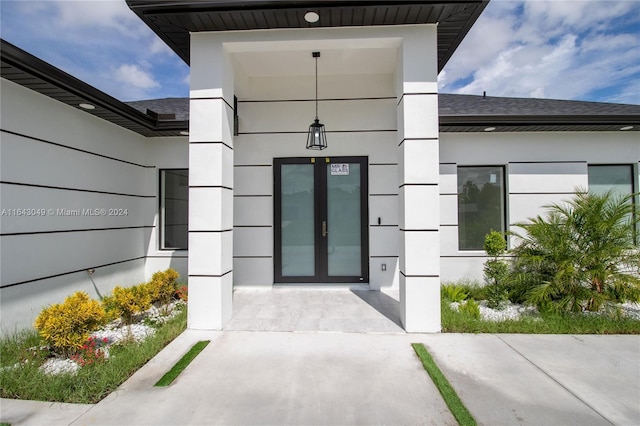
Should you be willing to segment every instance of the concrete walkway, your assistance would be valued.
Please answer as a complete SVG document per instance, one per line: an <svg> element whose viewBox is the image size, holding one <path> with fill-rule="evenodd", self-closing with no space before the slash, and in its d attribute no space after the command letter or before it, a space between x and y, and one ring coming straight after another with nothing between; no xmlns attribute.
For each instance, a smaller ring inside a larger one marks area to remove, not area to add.
<svg viewBox="0 0 640 426"><path fill-rule="evenodd" d="M15 425L292 425L413 424L446 425L457 424L409 345L415 342L424 343L480 425L640 425L640 336L409 334L399 332L289 331L244 331L202 332L186 331L113 393L96 405L58 404L0 399L0 420ZM156 388L152 386L197 340L212 340L207 347L170 387ZM354 312L363 315L358 309L346 308L335 312Z"/></svg>

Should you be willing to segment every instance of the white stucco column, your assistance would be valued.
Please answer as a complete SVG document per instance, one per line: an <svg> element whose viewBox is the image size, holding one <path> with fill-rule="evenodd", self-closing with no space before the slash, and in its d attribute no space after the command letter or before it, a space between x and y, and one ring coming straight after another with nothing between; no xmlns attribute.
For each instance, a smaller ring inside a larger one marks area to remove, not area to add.
<svg viewBox="0 0 640 426"><path fill-rule="evenodd" d="M436 25L417 28L403 39L398 66L398 131L400 260L400 292L401 320L405 329L410 332L439 332L441 328L440 295L439 188L439 141L438 118L436 35Z"/></svg>
<svg viewBox="0 0 640 426"><path fill-rule="evenodd" d="M189 156L189 249L188 268L189 280L188 327L192 329L221 330L230 319L232 312L233 268L233 113L233 69L222 44L206 34L192 34L191 50Z"/></svg>

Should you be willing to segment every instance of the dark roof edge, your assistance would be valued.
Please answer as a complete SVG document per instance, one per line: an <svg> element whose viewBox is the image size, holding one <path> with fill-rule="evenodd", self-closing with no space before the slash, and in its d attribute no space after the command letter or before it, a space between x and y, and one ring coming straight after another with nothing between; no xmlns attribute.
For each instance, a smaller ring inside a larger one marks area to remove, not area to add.
<svg viewBox="0 0 640 426"><path fill-rule="evenodd" d="M438 73L440 73L448 62L464 39L488 4L490 0L481 0L481 6L476 9L471 18L463 28L461 32L451 45L448 51L448 53L438 60Z"/></svg>
<svg viewBox="0 0 640 426"><path fill-rule="evenodd" d="M640 115L629 114L621 115L601 115L595 114L573 115L463 115L446 115L440 114L439 119L440 125L457 126L482 126L486 125L497 126L515 126L520 125L525 126L548 125L640 125Z"/></svg>
<svg viewBox="0 0 640 426"><path fill-rule="evenodd" d="M0 38L0 49L2 61L37 78L49 83L85 100L89 103L129 120L152 131L161 130L185 130L188 126L188 121L158 122L148 115L141 112L119 100L82 81L8 42ZM91 114L92 110L82 110Z"/></svg>

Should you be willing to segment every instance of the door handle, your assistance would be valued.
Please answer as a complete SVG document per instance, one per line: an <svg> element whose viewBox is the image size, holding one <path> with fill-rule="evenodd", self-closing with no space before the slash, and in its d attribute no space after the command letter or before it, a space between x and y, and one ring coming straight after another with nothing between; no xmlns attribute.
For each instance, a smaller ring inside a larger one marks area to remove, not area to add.
<svg viewBox="0 0 640 426"><path fill-rule="evenodd" d="M322 221L322 237L326 237L328 233L327 228L327 223L326 221Z"/></svg>

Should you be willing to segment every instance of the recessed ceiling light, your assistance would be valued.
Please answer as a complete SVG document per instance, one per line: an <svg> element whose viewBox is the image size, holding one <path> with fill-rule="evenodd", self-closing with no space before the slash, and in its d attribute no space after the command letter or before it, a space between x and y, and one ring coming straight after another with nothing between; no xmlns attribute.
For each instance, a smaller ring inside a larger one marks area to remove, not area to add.
<svg viewBox="0 0 640 426"><path fill-rule="evenodd" d="M487 132L491 132L496 130L496 127L488 127L483 129L485 130L483 131Z"/></svg>
<svg viewBox="0 0 640 426"><path fill-rule="evenodd" d="M318 13L314 11L310 11L306 13L305 12L304 18L306 22L310 23L314 23L318 22L320 18Z"/></svg>
<svg viewBox="0 0 640 426"><path fill-rule="evenodd" d="M620 128L621 132L622 131L630 130L634 128L634 126L630 126L632 125L628 126L625 126Z"/></svg>
<svg viewBox="0 0 640 426"><path fill-rule="evenodd" d="M188 136L189 135L189 131L180 131L179 134L184 136Z"/></svg>
<svg viewBox="0 0 640 426"><path fill-rule="evenodd" d="M96 108L94 105L87 103L80 103L78 106L84 109L88 110L92 110Z"/></svg>

